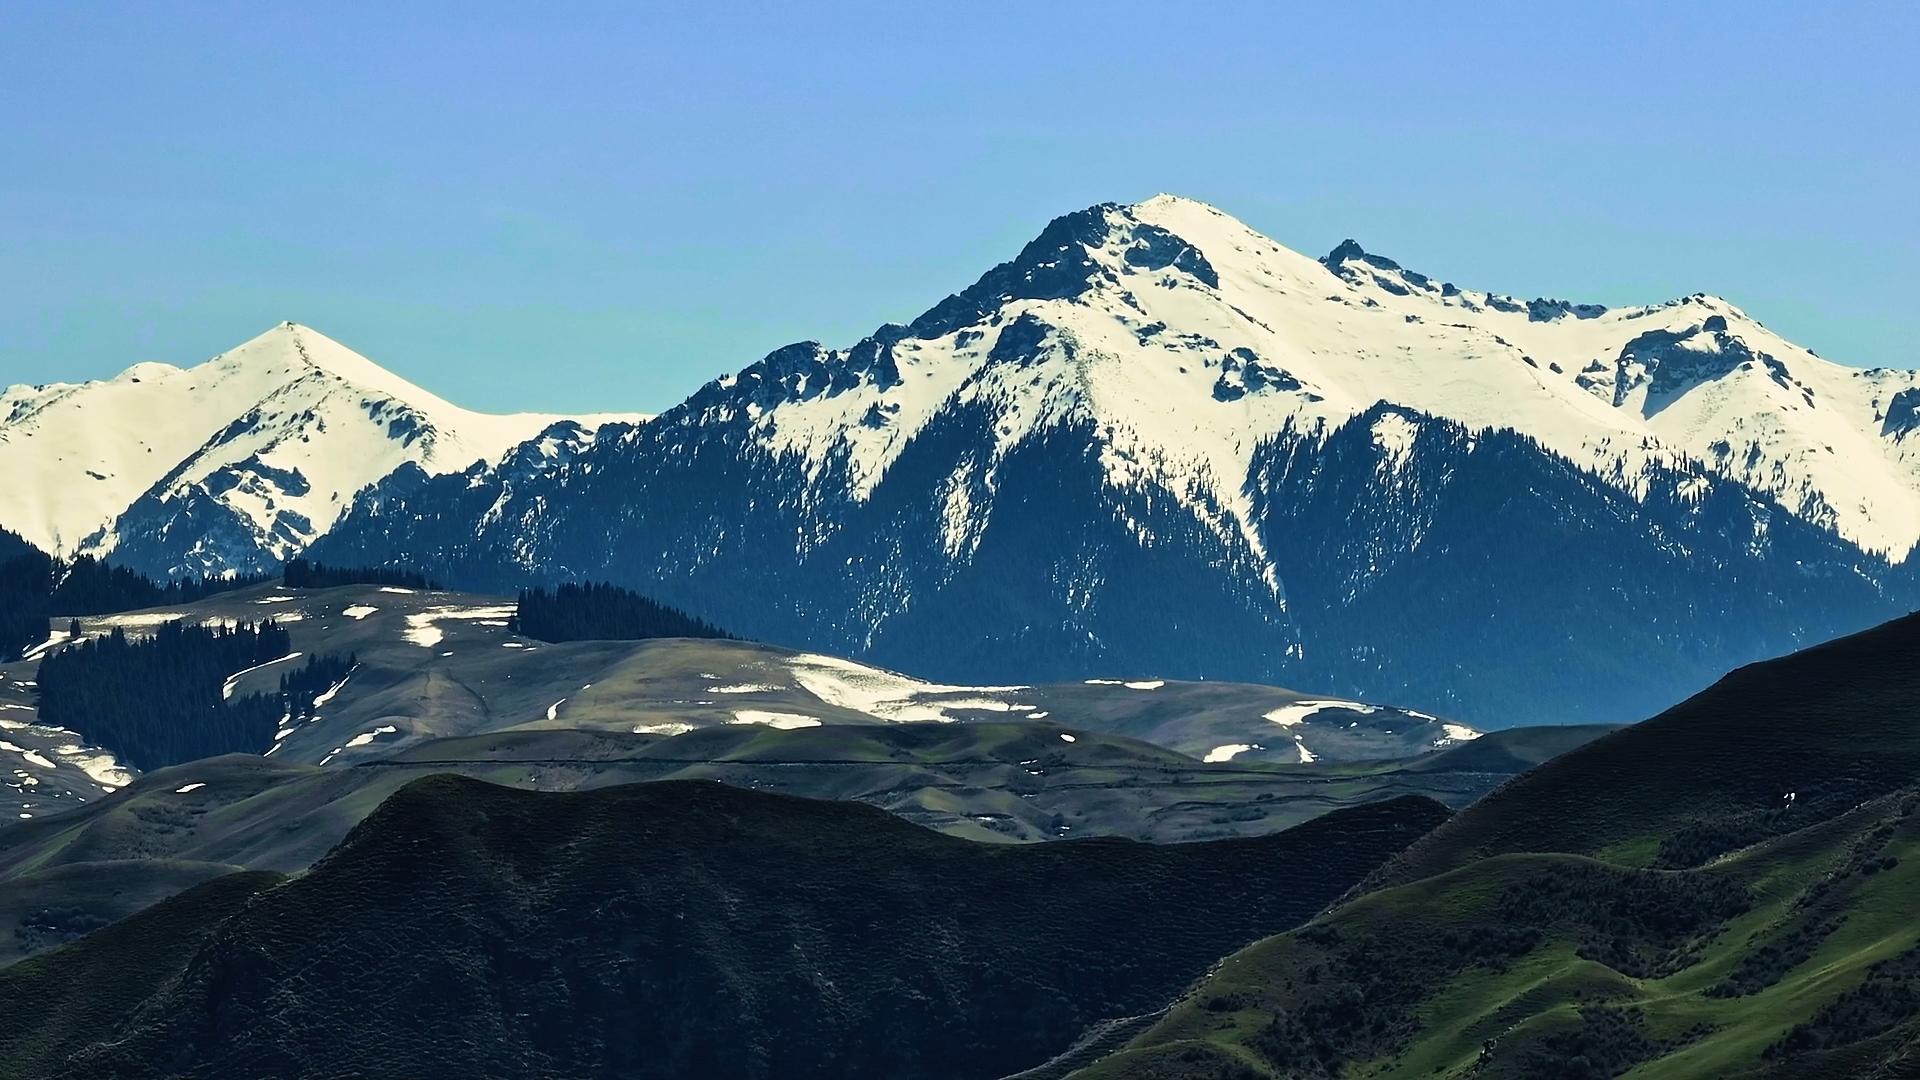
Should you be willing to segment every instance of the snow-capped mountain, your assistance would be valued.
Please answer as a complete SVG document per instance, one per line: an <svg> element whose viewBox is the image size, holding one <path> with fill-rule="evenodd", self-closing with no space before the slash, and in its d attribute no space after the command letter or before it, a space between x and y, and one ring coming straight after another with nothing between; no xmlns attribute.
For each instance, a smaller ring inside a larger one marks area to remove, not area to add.
<svg viewBox="0 0 1920 1080"><path fill-rule="evenodd" d="M461 409L398 377L310 328L285 322L236 348L190 369L144 362L107 381L7 388L0 404L0 522L56 554L89 553L157 574L257 569L299 551L338 520L356 491L407 463L436 475L499 457L563 418L530 414L494 416Z"/></svg>
<svg viewBox="0 0 1920 1080"><path fill-rule="evenodd" d="M797 373L778 402L751 396L754 437L775 452L798 452L817 464L844 453L857 498L865 494L929 420L953 403L984 402L999 418L989 461L1036 430L1077 414L1093 420L1109 438L1104 472L1119 487L1155 482L1172 489L1204 477L1233 522L1246 525L1244 482L1257 444L1286 430L1324 432L1382 400L1475 427L1513 428L1638 496L1651 466L1692 461L1777 499L1800 517L1829 526L1868 550L1902 557L1920 536L1920 463L1908 441L1920 395L1915 373L1845 368L1785 341L1723 299L1702 294L1648 307L1614 309L1461 290L1366 253L1350 240L1321 261L1291 252L1217 210L1190 200L1161 195L1131 207L1101 206L1060 220L1020 259L897 333L884 331L864 347L882 361L802 344L774 355ZM742 379L780 377L751 369Z"/></svg>
<svg viewBox="0 0 1920 1080"><path fill-rule="evenodd" d="M1898 564L1920 533L1920 477L1907 444L1919 395L1913 373L1846 369L1784 341L1727 302L1705 295L1626 309L1500 296L1441 283L1345 243L1321 261L1292 253L1207 205L1163 195L1133 206L1101 205L1057 219L1016 257L905 326L889 326L844 351L801 342L709 384L647 426L623 430L547 469L435 479L409 469L369 492L317 551L336 561L406 561L478 586L581 574L636 583L746 634L856 655L958 681L1059 679L1092 669L1267 680L1411 702L1492 725L1526 720L1630 717L1667 703L1730 665L1871 622L1907 602L1912 571Z"/></svg>

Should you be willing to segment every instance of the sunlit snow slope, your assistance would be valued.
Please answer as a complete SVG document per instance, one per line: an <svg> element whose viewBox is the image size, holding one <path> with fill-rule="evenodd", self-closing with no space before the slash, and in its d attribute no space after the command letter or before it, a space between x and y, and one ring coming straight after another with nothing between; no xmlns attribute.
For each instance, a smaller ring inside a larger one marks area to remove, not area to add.
<svg viewBox="0 0 1920 1080"><path fill-rule="evenodd" d="M287 322L192 369L144 362L105 382L8 387L0 404L0 521L50 552L112 554L128 540L138 540L126 561L157 572L245 569L262 559L279 559L298 551L337 520L356 491L409 461L436 475L494 458L563 418L536 414L493 416L460 409L402 379L310 328Z"/></svg>

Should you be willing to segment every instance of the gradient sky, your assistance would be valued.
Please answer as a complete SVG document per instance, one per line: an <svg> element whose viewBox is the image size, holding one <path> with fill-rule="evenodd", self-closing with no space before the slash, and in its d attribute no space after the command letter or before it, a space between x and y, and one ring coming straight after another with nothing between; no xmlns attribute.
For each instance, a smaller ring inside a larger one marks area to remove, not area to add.
<svg viewBox="0 0 1920 1080"><path fill-rule="evenodd" d="M1920 366L1920 74L1920 4L1517 4L826 3L806 4L39 4L0 5L0 383L105 377L140 359L195 363L286 318L310 324L455 402L486 409L655 409L793 339L848 344L886 320L905 321L1013 253L1054 215L1103 200L1134 201L1164 189L1212 202L1293 248L1319 255L1347 235L1414 268L1473 287L1619 304L1716 291L1823 356L1863 365Z"/></svg>

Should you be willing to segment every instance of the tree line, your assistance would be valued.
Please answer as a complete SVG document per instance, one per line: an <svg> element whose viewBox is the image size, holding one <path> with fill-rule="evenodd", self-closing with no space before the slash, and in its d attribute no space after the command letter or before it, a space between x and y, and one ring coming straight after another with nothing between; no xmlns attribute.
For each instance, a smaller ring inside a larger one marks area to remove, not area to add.
<svg viewBox="0 0 1920 1080"><path fill-rule="evenodd" d="M540 587L524 589L518 594L513 626L517 633L549 642L584 640L636 640L664 637L731 638L728 633L702 619L625 588L603 583L563 584L551 590Z"/></svg>
<svg viewBox="0 0 1920 1080"><path fill-rule="evenodd" d="M441 585L419 572L399 567L350 567L334 566L297 557L286 562L282 576L282 583L290 588L325 588L349 585L377 585L437 591Z"/></svg>
<svg viewBox="0 0 1920 1080"><path fill-rule="evenodd" d="M0 661L12 660L48 637L51 616L95 615L193 602L218 593L270 581L269 575L184 578L161 584L129 569L114 566L86 554L64 561L45 553L15 533L0 528Z"/></svg>

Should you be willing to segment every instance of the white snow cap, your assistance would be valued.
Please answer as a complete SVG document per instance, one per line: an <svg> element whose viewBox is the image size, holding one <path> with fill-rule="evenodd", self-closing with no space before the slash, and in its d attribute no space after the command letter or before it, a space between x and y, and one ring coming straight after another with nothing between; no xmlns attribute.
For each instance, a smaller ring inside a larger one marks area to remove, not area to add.
<svg viewBox="0 0 1920 1080"><path fill-rule="evenodd" d="M855 498L865 498L917 431L952 404L985 408L995 444L968 458L939 490L948 553L965 555L984 528L978 492L992 490L999 458L1032 434L1066 422L1085 422L1101 433L1106 478L1120 487L1157 486L1260 552L1246 485L1255 446L1286 431L1314 438L1387 402L1370 427L1384 483L1399 483L1429 414L1469 428L1513 428L1636 498L1645 497L1651 469L1706 470L1692 497L1702 497L1715 477L1740 481L1872 551L1903 557L1920 535L1920 426L1920 376L1834 364L1776 335L1732 304L1708 294L1621 308L1514 297L1457 286L1345 243L1324 261L1287 249L1210 205L1163 193L1130 206L1107 205L1073 216L1090 265L1086 288L1059 299L985 298L989 314L888 341L893 377L855 380L831 394L801 393L767 407L723 399L770 449L798 453L821 468L844 453ZM810 346L829 365L853 359ZM1005 343L1020 362L994 358Z"/></svg>
<svg viewBox="0 0 1920 1080"><path fill-rule="evenodd" d="M85 383L10 387L0 394L0 474L10 479L0 490L0 521L54 554L109 553L119 541L111 526L141 496L178 497L203 488L257 529L261 543L279 558L293 552L287 534L306 541L331 527L359 489L410 460L432 473L452 472L500 455L563 417L539 414L493 416L456 407L309 327L287 321L195 367L184 369L161 363L139 363L111 379ZM221 472L244 477L238 484L206 484ZM579 418L589 424L635 416Z"/></svg>

